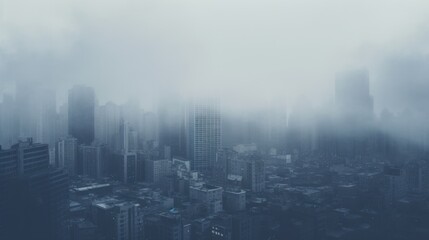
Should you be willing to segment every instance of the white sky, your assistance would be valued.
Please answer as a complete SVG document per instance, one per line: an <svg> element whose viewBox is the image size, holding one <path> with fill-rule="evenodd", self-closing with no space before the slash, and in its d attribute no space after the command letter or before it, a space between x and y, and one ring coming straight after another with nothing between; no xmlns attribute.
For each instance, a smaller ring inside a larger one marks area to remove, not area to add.
<svg viewBox="0 0 429 240"><path fill-rule="evenodd" d="M343 69L367 67L370 71L374 94L381 93L386 79L382 79L384 63L393 56L428 54L427 33L429 18L429 1L423 0L203 0L0 0L0 90L8 91L14 81L33 81L57 87L61 97L69 86L80 83L95 87L101 103L110 100L122 102L130 97L139 98L143 102L154 96L167 94L178 89L184 94L194 91L213 93L219 91L230 101L254 106L267 104L273 99L285 99L290 101L303 94L315 102L326 102L331 98L335 73Z"/></svg>

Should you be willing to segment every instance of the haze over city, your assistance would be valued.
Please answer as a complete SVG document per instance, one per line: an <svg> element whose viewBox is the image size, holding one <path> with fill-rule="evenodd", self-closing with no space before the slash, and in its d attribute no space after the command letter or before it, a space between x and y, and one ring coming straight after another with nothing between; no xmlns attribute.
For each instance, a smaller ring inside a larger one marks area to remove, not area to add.
<svg viewBox="0 0 429 240"><path fill-rule="evenodd" d="M426 1L340 1L336 0L320 1L193 1L146 1L52 1L3 0L1 4L0 29L0 84L2 92L13 91L13 82L35 82L58 90L58 101L64 103L67 89L75 84L83 84L95 87L100 102L114 101L120 103L125 102L130 98L138 99L143 105L147 105L162 92L179 91L183 96L193 92L221 92L230 104L253 106L265 106L273 100L282 99L293 105L295 100L302 95L319 105L332 102L335 76L338 71L365 67L370 72L371 92L377 98L376 107L379 111L385 107L402 109L420 104L415 98L427 97L425 76L427 72L429 9Z"/></svg>
<svg viewBox="0 0 429 240"><path fill-rule="evenodd" d="M429 2L425 0L246 0L91 0L0 0L0 239L15 240L355 240L418 240L429 239L429 16Z"/></svg>

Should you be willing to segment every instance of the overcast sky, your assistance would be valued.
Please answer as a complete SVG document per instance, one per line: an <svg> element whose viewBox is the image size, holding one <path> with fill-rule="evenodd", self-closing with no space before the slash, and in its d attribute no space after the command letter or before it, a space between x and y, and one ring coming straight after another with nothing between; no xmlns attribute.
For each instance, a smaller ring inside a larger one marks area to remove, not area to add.
<svg viewBox="0 0 429 240"><path fill-rule="evenodd" d="M423 0L197 0L0 0L0 93L11 91L14 81L29 81L58 88L60 101L64 98L66 89L75 84L94 86L101 103L111 100L121 103L131 97L140 99L143 105L152 97L178 91L187 96L192 91L203 92L220 92L227 101L254 106L262 106L274 100L293 102L298 96L304 95L313 102L323 104L332 100L335 73L344 69L368 68L371 75L371 85L377 108L392 107L404 108L422 103L422 97L429 98L429 69L428 65L429 41L429 1Z"/></svg>

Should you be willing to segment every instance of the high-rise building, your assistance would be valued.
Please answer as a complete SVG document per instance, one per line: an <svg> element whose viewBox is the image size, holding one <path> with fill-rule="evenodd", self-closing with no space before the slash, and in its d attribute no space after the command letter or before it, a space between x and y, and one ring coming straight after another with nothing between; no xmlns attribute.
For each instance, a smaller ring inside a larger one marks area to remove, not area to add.
<svg viewBox="0 0 429 240"><path fill-rule="evenodd" d="M94 139L95 133L95 94L93 89L89 87L81 86L75 86L69 90L68 97L68 130L69 134L77 139L79 144L84 144L88 145L92 143Z"/></svg>
<svg viewBox="0 0 429 240"><path fill-rule="evenodd" d="M152 240L190 240L190 224L185 224L180 213L175 209L171 209L170 211L161 213L157 215L153 215L148 217L145 224L147 230L146 232L145 239Z"/></svg>
<svg viewBox="0 0 429 240"><path fill-rule="evenodd" d="M228 189L223 192L223 206L224 210L230 212L241 211L245 210L246 206L246 192L240 189Z"/></svg>
<svg viewBox="0 0 429 240"><path fill-rule="evenodd" d="M143 114L140 128L142 132L142 138L144 142L153 141L157 140L157 129L158 129L156 116L154 113L150 112L147 112Z"/></svg>
<svg viewBox="0 0 429 240"><path fill-rule="evenodd" d="M97 142L93 142L93 144L89 145L83 145L79 146L79 153L82 165L82 174L95 178L101 178L106 176L107 169L109 164L106 145Z"/></svg>
<svg viewBox="0 0 429 240"><path fill-rule="evenodd" d="M224 188L207 184L206 184L199 186L191 186L190 189L190 198L191 200L204 205L207 209L209 214L213 214L222 211L222 197L223 189Z"/></svg>
<svg viewBox="0 0 429 240"><path fill-rule="evenodd" d="M264 162L259 155L255 154L243 154L236 159L232 159L231 164L230 173L234 175L242 176L242 186L243 188L253 192L261 192L265 190L265 166Z"/></svg>
<svg viewBox="0 0 429 240"><path fill-rule="evenodd" d="M184 128L185 128L184 121L185 123L185 114L184 107L178 97L170 97L170 95L168 99L163 99L159 104L158 113L158 126L159 142L160 146L171 146L171 151L174 156L179 156L183 157L186 153L186 140Z"/></svg>
<svg viewBox="0 0 429 240"><path fill-rule="evenodd" d="M57 138L56 127L56 119L57 115L56 110L56 95L54 91L45 89L41 89L35 92L36 102L34 110L36 111L34 122L36 122L36 131L35 140L36 142L49 144L50 147L53 147Z"/></svg>
<svg viewBox="0 0 429 240"><path fill-rule="evenodd" d="M101 142L106 144L110 149L114 149L116 146L116 140L119 133L120 127L120 107L115 104L111 102L109 102L104 105L98 107L96 118L96 139L100 140Z"/></svg>
<svg viewBox="0 0 429 240"><path fill-rule="evenodd" d="M383 183L384 203L388 206L394 205L397 201L406 196L407 190L407 181L404 169L400 167L396 167L386 166L384 169Z"/></svg>
<svg viewBox="0 0 429 240"><path fill-rule="evenodd" d="M149 182L155 183L159 183L162 179L170 175L171 175L171 169L172 163L170 160L166 159L158 159L156 160L149 159L145 160L145 168L144 166L145 172L145 180Z"/></svg>
<svg viewBox="0 0 429 240"><path fill-rule="evenodd" d="M225 187L228 181L228 176L231 172L231 163L232 161L237 159L238 155L239 154L235 151L229 148L223 148L219 150L217 154L215 163L213 164L213 168L212 179L214 183L219 185L219 186Z"/></svg>
<svg viewBox="0 0 429 240"><path fill-rule="evenodd" d="M216 160L216 155L222 144L221 139L221 120L220 105L217 100L207 99L190 104L187 114L187 157L191 162L191 166L193 170L210 173L210 168Z"/></svg>
<svg viewBox="0 0 429 240"><path fill-rule="evenodd" d="M70 174L68 175L75 175L76 173L77 162L78 156L78 148L77 139L72 137L68 137L60 140L56 143L55 152L55 163L56 167L63 168Z"/></svg>
<svg viewBox="0 0 429 240"><path fill-rule="evenodd" d="M138 240L143 238L143 213L139 204L121 201L117 199L102 199L93 203L92 210L93 219L99 230L100 234L103 238L101 239L112 240Z"/></svg>
<svg viewBox="0 0 429 240"><path fill-rule="evenodd" d="M117 153L114 155L115 167L115 174L118 179L119 180L126 184L130 184L135 182L137 177L137 155L138 154L129 152L127 153Z"/></svg>
<svg viewBox="0 0 429 240"><path fill-rule="evenodd" d="M15 105L15 101L12 96L4 95L3 100L0 104L0 143L5 147L9 147L16 142L18 135L18 131L17 114L17 109Z"/></svg>
<svg viewBox="0 0 429 240"><path fill-rule="evenodd" d="M65 224L68 208L68 175L63 171L49 168L49 150L47 144L41 144L33 143L31 138L26 141L13 145L10 149L4 150L0 150L0 196L0 216L0 239L64 239L65 233Z"/></svg>

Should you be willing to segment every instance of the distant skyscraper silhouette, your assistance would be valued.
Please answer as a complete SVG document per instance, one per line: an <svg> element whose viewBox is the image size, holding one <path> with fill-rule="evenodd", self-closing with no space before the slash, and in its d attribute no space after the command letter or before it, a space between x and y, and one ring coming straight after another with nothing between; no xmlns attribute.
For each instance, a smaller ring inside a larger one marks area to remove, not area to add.
<svg viewBox="0 0 429 240"><path fill-rule="evenodd" d="M95 96L93 88L82 86L75 86L69 90L68 101L68 131L70 135L78 139L78 144L84 144L88 145L92 143L94 139L95 129L94 124Z"/></svg>
<svg viewBox="0 0 429 240"><path fill-rule="evenodd" d="M203 172L209 172L211 166L216 160L216 153L221 147L221 120L220 105L218 100L206 99L191 103L188 110L187 123L187 157L191 162L191 167L195 170Z"/></svg>

